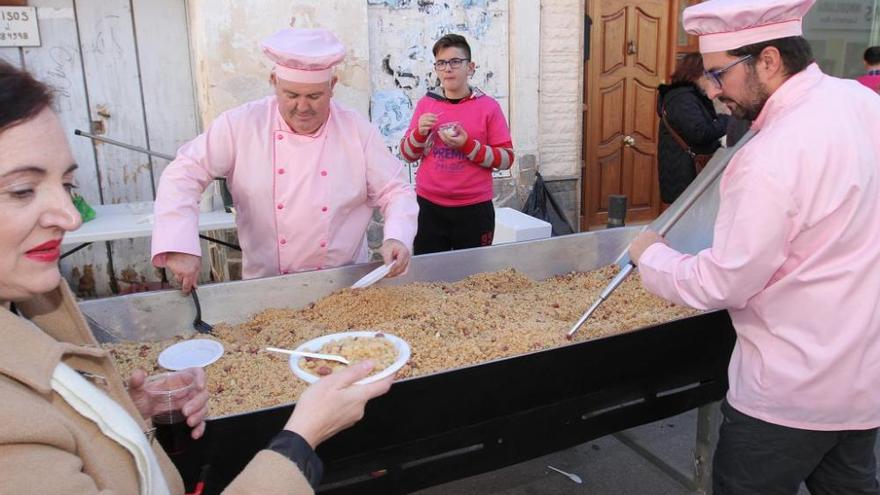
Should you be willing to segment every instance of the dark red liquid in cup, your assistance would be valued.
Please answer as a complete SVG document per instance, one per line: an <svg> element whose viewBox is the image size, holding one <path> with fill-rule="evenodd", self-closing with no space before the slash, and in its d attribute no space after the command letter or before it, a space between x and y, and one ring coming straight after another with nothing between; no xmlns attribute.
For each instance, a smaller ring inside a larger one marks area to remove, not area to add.
<svg viewBox="0 0 880 495"><path fill-rule="evenodd" d="M167 454L172 455L180 454L186 451L192 441L191 434L193 429L186 423L186 419L179 410L164 413L157 415L152 418L153 424L156 429L155 434L157 440Z"/></svg>

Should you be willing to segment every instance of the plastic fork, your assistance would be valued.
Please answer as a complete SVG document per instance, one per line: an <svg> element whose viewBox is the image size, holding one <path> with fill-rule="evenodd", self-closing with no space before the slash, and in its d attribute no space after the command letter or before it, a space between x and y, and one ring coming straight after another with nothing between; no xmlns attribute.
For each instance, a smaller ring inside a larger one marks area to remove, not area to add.
<svg viewBox="0 0 880 495"><path fill-rule="evenodd" d="M337 355L316 353L271 347L265 347L267 351L280 353L300 356L309 358L320 359L339 362L347 365L351 363L344 357Z"/></svg>

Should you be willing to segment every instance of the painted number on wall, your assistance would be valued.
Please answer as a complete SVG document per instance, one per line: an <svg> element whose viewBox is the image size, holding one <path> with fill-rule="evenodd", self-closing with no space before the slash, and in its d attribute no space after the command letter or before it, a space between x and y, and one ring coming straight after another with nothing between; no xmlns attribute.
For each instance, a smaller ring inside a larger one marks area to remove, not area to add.
<svg viewBox="0 0 880 495"><path fill-rule="evenodd" d="M35 7L0 7L0 47L5 47L40 46L40 41L39 32Z"/></svg>

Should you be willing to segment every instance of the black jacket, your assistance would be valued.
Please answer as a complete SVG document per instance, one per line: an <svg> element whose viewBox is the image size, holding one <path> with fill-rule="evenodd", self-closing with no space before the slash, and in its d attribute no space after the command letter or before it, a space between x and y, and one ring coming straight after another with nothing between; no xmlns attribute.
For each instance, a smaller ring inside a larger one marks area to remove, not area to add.
<svg viewBox="0 0 880 495"><path fill-rule="evenodd" d="M729 116L725 115L717 115L712 103L694 83L675 83L671 85L661 85L658 89L657 109L659 124L658 166L661 197L664 202L671 203L681 194L696 176L694 161L678 143L663 123L662 112L665 107L668 122L687 143L693 152L699 154L713 154L720 146L719 139L725 135Z"/></svg>

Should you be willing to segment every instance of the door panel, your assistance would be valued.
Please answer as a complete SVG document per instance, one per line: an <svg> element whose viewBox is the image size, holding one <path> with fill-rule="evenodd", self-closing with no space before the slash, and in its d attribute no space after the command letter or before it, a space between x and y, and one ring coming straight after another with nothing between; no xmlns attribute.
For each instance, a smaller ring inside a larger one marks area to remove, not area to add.
<svg viewBox="0 0 880 495"><path fill-rule="evenodd" d="M608 192L620 190L621 186L621 178L623 168L624 154L620 149L616 148L611 152L602 157L599 165L601 181L600 190L604 193L595 196L599 203L595 207L604 211L608 210Z"/></svg>
<svg viewBox="0 0 880 495"><path fill-rule="evenodd" d="M588 4L587 10L594 21L591 36L591 46L597 47L585 67L585 114L584 155L585 159L584 184L584 214L582 229L607 224L608 195L625 194L629 199L627 222L651 220L659 213L660 202L656 168L657 138L656 89L666 76L669 56L669 25L671 4L669 0L596 0Z"/></svg>
<svg viewBox="0 0 880 495"><path fill-rule="evenodd" d="M624 115L620 110L625 106L625 89L626 81L622 80L613 86L602 90L600 112L603 117L601 123L601 132L600 145L608 145L613 139L619 139L624 131Z"/></svg>
<svg viewBox="0 0 880 495"><path fill-rule="evenodd" d="M626 10L620 8L618 11L602 17L601 28L605 34L602 40L602 70L603 74L612 72L624 66L626 62L625 42L626 36Z"/></svg>
<svg viewBox="0 0 880 495"><path fill-rule="evenodd" d="M633 134L636 138L637 145L644 144L646 140L649 142L654 139L658 128L657 123L656 106L656 87L650 86L638 79L633 82L634 93L633 116Z"/></svg>
<svg viewBox="0 0 880 495"><path fill-rule="evenodd" d="M649 153L644 153L634 148L632 152L633 154L633 177L630 191L628 195L630 199L629 204L631 208L649 208L653 197L655 183L653 170L655 169L655 158L653 154Z"/></svg>
<svg viewBox="0 0 880 495"><path fill-rule="evenodd" d="M654 76L659 76L659 63L662 47L658 42L660 34L660 23L662 19L651 15L640 8L635 8L635 34L634 32L635 42L634 47L636 51L635 56L635 66Z"/></svg>

